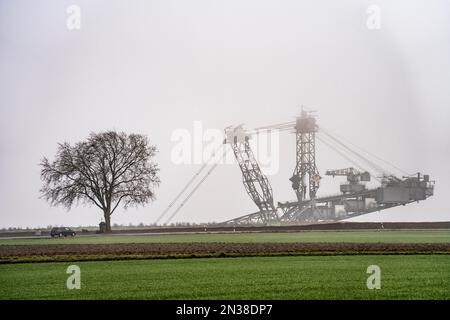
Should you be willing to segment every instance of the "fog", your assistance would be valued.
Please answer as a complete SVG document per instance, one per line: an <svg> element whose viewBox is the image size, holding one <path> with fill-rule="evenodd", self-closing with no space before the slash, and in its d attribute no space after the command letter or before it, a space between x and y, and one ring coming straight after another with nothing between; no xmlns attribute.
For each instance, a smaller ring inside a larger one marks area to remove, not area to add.
<svg viewBox="0 0 450 320"><path fill-rule="evenodd" d="M435 195L425 201L370 214L352 219L358 221L433 221L450 220L450 168L448 164L450 156L450 3L446 1L377 1L345 0L291 1L243 0L217 1L203 0L181 1L38 1L2 0L0 6L0 227L63 225L97 225L103 213L94 206L79 206L69 211L59 207L50 207L40 196L40 159L44 156L54 158L58 141L78 142L91 133L109 129L146 134L159 150L156 160L160 165L161 186L156 190L157 200L144 207L117 210L112 217L112 223L126 224L153 223L202 164L175 163L172 158L174 131L185 130L195 136L195 125L200 122L203 130L221 130L230 125L244 124L248 129L294 120L303 106L315 111L319 124L410 173L421 172L436 180ZM258 210L243 189L239 168L235 163L220 164L173 220L194 222L223 221ZM268 175L277 202L296 199L289 182L295 163L295 136L284 132L280 134L278 170ZM328 169L344 168L352 165L318 142L317 165L321 175ZM67 9L71 4L80 7L80 29L70 30L67 26ZM368 6L376 4L380 9L380 29L368 29ZM318 194L336 193L339 184L338 179L324 178Z"/></svg>

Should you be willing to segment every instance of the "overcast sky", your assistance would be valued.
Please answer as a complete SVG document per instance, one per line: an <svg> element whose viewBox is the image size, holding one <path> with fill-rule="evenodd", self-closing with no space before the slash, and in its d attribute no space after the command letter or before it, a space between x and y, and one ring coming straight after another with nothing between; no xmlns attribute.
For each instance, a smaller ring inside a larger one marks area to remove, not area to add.
<svg viewBox="0 0 450 320"><path fill-rule="evenodd" d="M177 143L170 139L177 129L186 129L194 135L194 121L200 121L204 129L221 129L229 125L243 123L249 128L294 120L302 105L317 111L319 124L411 173L419 171L430 174L436 181L435 196L426 201L358 217L357 221L427 221L450 220L450 89L450 2L446 0L410 1L317 0L313 1L286 0L94 1L36 1L0 0L0 226L97 225L103 214L93 206L80 206L68 212L62 208L51 207L39 197L40 180L38 163L43 156L54 158L58 142L67 141L72 143L87 138L88 133L111 129L144 134L160 149L157 159L162 182L155 202L137 209L119 210L112 217L112 223L152 223L199 168L198 164L175 164L170 154ZM222 221L256 211L241 182L241 174L236 164L223 164L217 168L173 221ZM295 199L289 180L295 165L295 142L293 134L281 133L280 137L279 170L269 176L276 202ZM350 164L318 142L317 165L322 176L326 169L347 168ZM66 11L71 4L81 8L81 29L69 30L66 25L69 15ZM380 29L367 28L368 8L371 4L380 7ZM337 192L340 180L323 179L319 195Z"/></svg>

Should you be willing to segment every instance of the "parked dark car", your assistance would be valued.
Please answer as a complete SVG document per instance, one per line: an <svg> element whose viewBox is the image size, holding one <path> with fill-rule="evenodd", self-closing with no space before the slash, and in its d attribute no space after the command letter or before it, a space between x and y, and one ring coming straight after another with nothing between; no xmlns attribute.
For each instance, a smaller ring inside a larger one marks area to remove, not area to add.
<svg viewBox="0 0 450 320"><path fill-rule="evenodd" d="M54 227L56 228L52 228L50 233L51 237L63 237L72 236L72 237L76 235L76 232L69 228L65 227Z"/></svg>

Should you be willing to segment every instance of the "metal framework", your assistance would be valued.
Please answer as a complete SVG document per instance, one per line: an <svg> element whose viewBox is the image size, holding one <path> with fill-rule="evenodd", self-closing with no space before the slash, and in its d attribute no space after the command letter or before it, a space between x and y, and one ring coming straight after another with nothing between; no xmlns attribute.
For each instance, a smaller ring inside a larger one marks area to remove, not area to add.
<svg viewBox="0 0 450 320"><path fill-rule="evenodd" d="M295 129L296 139L296 166L290 180L298 201L279 202L276 209L273 205L272 193L267 178L260 174L259 167L254 158L248 143L249 136L245 137L242 144L235 142L232 146L244 177L244 185L247 191L260 210L261 211L223 222L230 225L291 224L300 224L333 221L337 221L418 201L424 200L434 194L434 181L430 181L428 175L421 175L398 178L392 175L383 176L380 187L367 189L364 183L370 181L371 174L367 170L359 171L351 167L345 169L327 170L325 175L334 176L346 176L347 181L340 186L341 193L335 195L323 197L317 197L321 177L317 168L315 158L315 141L318 130L315 117L309 112L302 110L301 114L294 123L288 123L258 128L265 130L280 129L278 130ZM331 147L346 159L351 160L346 154L350 152L366 161L373 167L374 163L350 149L335 137L331 137L330 141L336 142ZM257 180L266 192L258 193L254 191L253 182ZM270 211L271 215L267 217L261 213ZM252 168L257 168L257 174L253 173ZM339 147L343 148L343 151L339 151ZM279 210L279 214L275 214L276 210ZM244 153L248 158L243 158ZM325 143L324 139L319 140Z"/></svg>
<svg viewBox="0 0 450 320"><path fill-rule="evenodd" d="M255 220L264 223L268 223L271 221L278 220L273 199L272 189L266 176L261 171L250 146L250 136L244 132L241 126L226 130L227 139L224 142L230 144L242 173L242 180L245 188L248 194L260 211L253 215L250 220Z"/></svg>
<svg viewBox="0 0 450 320"><path fill-rule="evenodd" d="M369 213L424 200L433 195L434 191L434 181L430 181L428 175L422 175L419 173L414 177L405 177L402 179L391 176L384 177L381 186L377 188L368 189L362 188L360 190L346 193L344 192L331 196L321 197L303 202L292 202L278 203L278 207L283 211L283 215L280 220L285 224L312 223L330 221L337 221ZM314 207L310 204L314 201Z"/></svg>
<svg viewBox="0 0 450 320"><path fill-rule="evenodd" d="M320 184L320 176L315 161L315 134L317 130L316 119L309 113L303 110L302 109L301 116L297 118L295 129L296 131L296 165L293 174L290 180L299 202L306 200L307 188L309 191L309 199L314 199ZM305 180L308 175L308 186Z"/></svg>
<svg viewBox="0 0 450 320"><path fill-rule="evenodd" d="M259 211L226 221L224 225L261 225L300 224L337 221L414 202L425 200L434 194L434 181L431 181L428 175L410 175L400 178L381 167L374 162L345 144L334 135L328 133L322 128L319 132L315 117L309 112L302 110L300 116L294 121L257 128L247 133L241 126L225 128L225 139L224 144L230 144L242 174L242 180L246 191L257 207ZM296 163L293 174L290 179L297 199L274 205L272 189L267 178L262 172L250 146L251 135L264 131L276 130L285 131L294 129L296 137ZM340 193L334 195L318 197L317 192L319 188L321 178L317 169L315 155L316 138L336 152L360 170L351 167L343 169L327 170L324 175L335 177L346 176L346 181L340 185ZM158 222L169 210L173 205L193 184L212 159L209 159L200 169L159 217ZM177 207L166 223L170 222L199 187L218 165L216 162L201 180L193 188L182 203ZM372 176L382 184L377 187L367 188L365 183L370 181ZM373 175L363 166L358 162L363 162L382 175ZM378 157L377 158L385 163L390 163Z"/></svg>

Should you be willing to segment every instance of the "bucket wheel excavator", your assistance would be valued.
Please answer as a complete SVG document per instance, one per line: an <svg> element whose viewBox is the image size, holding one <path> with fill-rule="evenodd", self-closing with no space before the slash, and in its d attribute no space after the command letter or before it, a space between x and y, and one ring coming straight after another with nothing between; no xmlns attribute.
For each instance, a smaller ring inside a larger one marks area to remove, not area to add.
<svg viewBox="0 0 450 320"><path fill-rule="evenodd" d="M317 125L316 116L302 109L301 113L294 121L262 127L247 131L241 125L225 129L224 147L229 146L233 152L242 174L242 180L245 190L258 209L258 211L223 222L221 225L287 225L337 221L369 213L425 200L434 194L434 183L427 174L409 174L387 161L351 143L344 142L342 138ZM251 148L250 141L253 136L262 132L270 132L274 130L295 132L296 148L295 166L290 180L296 199L293 201L279 202L275 205L271 186L268 179L263 173ZM340 192L332 195L318 196L318 191L322 178L316 165L316 139L338 154L353 165L352 167L324 171L324 176L347 178L340 186ZM166 224L173 218L216 167L218 163L214 163L208 171L171 215ZM208 165L209 159L193 177L158 219L160 220ZM366 186L373 178L380 184L370 187ZM394 174L384 166L386 165L405 175Z"/></svg>

